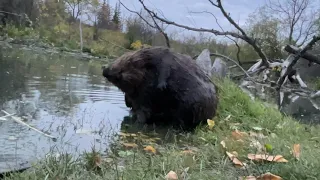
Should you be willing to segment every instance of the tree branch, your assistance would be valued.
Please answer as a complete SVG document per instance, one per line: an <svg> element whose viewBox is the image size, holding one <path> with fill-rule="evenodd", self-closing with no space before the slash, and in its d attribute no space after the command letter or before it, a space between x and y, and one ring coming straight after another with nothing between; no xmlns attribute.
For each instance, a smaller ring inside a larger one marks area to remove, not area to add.
<svg viewBox="0 0 320 180"><path fill-rule="evenodd" d="M237 55L237 60L240 66L242 66L242 64L240 60L240 53L241 49L237 41L226 35L224 36L234 42L237 47L237 52L236 57ZM222 31L224 31L224 30L220 24L219 23L217 17L212 13L207 11L204 11L200 12L191 12L194 13L207 13L212 15L215 20L217 25L219 26ZM213 2L209 0L212 4Z"/></svg>
<svg viewBox="0 0 320 180"><path fill-rule="evenodd" d="M233 24L241 33L241 34L233 32L226 31L222 32L214 29L198 28L196 28L188 26L173 22L159 16L154 12L147 8L144 3L143 0L139 0L139 1L142 5L146 11L148 11L150 15L156 19L161 21L169 25L171 25L189 30L197 32L208 32L218 36L229 36L227 35L237 38L239 38L251 45L261 58L263 62L262 65L268 68L269 64L269 63L266 56L262 50L261 49L251 37L247 36L243 29L240 28L226 12L223 7L220 0L217 0L218 4L213 3L212 0L209 0L210 3L216 7L220 8L220 9L231 24Z"/></svg>
<svg viewBox="0 0 320 180"><path fill-rule="evenodd" d="M302 55L302 59L303 58L307 60L315 63L320 65L320 58L319 58L316 56L308 52L306 52ZM288 53L295 54L300 54L298 53L302 50L294 46L286 45L288 46L285 46L284 50L288 52Z"/></svg>
<svg viewBox="0 0 320 180"><path fill-rule="evenodd" d="M164 31L158 24L148 9L144 8L148 13L151 17L154 23L154 25L153 25L150 23L144 18L143 18L141 14L135 11L131 10L124 5L121 1L122 0L119 0L119 3L127 10L132 13L134 13L138 15L146 24L155 29L158 29L165 38L167 47L169 48L171 47L170 42L168 35Z"/></svg>
<svg viewBox="0 0 320 180"><path fill-rule="evenodd" d="M290 62L287 68L283 75L283 76L280 77L277 84L278 86L277 85L277 90L280 90L282 85L284 81L288 75L292 70L293 67L301 57L305 54L307 50L310 50L315 43L320 40L320 35L318 36L314 36L312 40L298 53L297 54L294 59L293 59L291 63Z"/></svg>

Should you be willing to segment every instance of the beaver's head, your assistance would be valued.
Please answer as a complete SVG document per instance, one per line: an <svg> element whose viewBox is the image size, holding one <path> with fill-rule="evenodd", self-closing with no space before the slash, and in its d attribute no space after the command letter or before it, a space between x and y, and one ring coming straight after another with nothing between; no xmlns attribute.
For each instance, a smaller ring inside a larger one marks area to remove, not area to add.
<svg viewBox="0 0 320 180"><path fill-rule="evenodd" d="M130 94L135 92L144 83L146 76L146 59L142 57L140 53L138 52L130 52L123 55L117 59L113 63L109 65L103 66L103 76L110 82L116 86L124 92Z"/></svg>

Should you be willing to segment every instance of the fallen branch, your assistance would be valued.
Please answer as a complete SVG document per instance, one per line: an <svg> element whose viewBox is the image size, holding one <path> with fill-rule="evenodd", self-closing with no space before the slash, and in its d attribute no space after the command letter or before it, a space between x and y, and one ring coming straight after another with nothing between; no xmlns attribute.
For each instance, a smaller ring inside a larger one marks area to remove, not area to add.
<svg viewBox="0 0 320 180"><path fill-rule="evenodd" d="M294 59L290 62L289 63L288 67L282 72L280 73L283 74L279 79L277 83L278 87L277 86L277 90L280 90L285 80L288 75L292 70L293 67L297 62L305 53L307 50L311 49L314 44L318 41L320 40L320 36L314 36L312 40L300 51L297 54Z"/></svg>
<svg viewBox="0 0 320 180"><path fill-rule="evenodd" d="M320 91L318 91L312 94L311 95L310 97L313 99L320 97Z"/></svg>
<svg viewBox="0 0 320 180"><path fill-rule="evenodd" d="M298 82L302 88L307 88L307 87L306 83L302 80L299 74L296 76L296 78L298 81Z"/></svg>
<svg viewBox="0 0 320 180"><path fill-rule="evenodd" d="M320 58L319 58L316 56L308 52L306 52L302 55L302 59L303 58L309 61L313 62L317 64L320 64ZM300 48L290 45L286 45L284 49L286 51L289 53L298 55L301 50Z"/></svg>
<svg viewBox="0 0 320 180"><path fill-rule="evenodd" d="M25 126L26 126L31 129L41 134L42 134L47 137L54 139L56 139L55 137L45 133L37 129L22 121L16 117L15 116L11 116L12 119L16 122ZM1 111L3 112L7 115L11 115L9 113L3 110Z"/></svg>

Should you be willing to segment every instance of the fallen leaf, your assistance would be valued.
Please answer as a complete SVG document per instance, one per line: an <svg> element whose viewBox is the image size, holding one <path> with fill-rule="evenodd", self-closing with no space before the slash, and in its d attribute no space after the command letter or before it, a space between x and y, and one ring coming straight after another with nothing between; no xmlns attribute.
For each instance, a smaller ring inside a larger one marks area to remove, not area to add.
<svg viewBox="0 0 320 180"><path fill-rule="evenodd" d="M281 180L283 179L279 176L269 173L266 173L262 175L257 178L257 180Z"/></svg>
<svg viewBox="0 0 320 180"><path fill-rule="evenodd" d="M238 157L238 153L236 151L232 151L232 154L236 157Z"/></svg>
<svg viewBox="0 0 320 180"><path fill-rule="evenodd" d="M146 146L144 149L145 151L154 153L155 154L156 153L156 149L154 147L150 146Z"/></svg>
<svg viewBox="0 0 320 180"><path fill-rule="evenodd" d="M234 129L233 130L240 128L238 126L242 125L239 123L230 123L230 129Z"/></svg>
<svg viewBox="0 0 320 180"><path fill-rule="evenodd" d="M225 119L225 121L229 121L229 120L231 117L231 115L228 115Z"/></svg>
<svg viewBox="0 0 320 180"><path fill-rule="evenodd" d="M182 178L180 179L187 179L189 167L188 167L186 168L185 168L183 172L182 172L180 177Z"/></svg>
<svg viewBox="0 0 320 180"><path fill-rule="evenodd" d="M263 152L264 150L264 149L261 143L258 141L254 139L252 139L249 145L251 147L255 147L256 148L258 152Z"/></svg>
<svg viewBox="0 0 320 180"><path fill-rule="evenodd" d="M226 153L228 156L236 166L238 166L243 167L244 165L235 155L229 152L226 152Z"/></svg>
<svg viewBox="0 0 320 180"><path fill-rule="evenodd" d="M247 136L248 134L247 133L236 130L232 132L232 134L233 138L237 140L242 139L242 138Z"/></svg>
<svg viewBox="0 0 320 180"><path fill-rule="evenodd" d="M238 179L243 180L256 180L258 179L254 176L243 176L245 177L241 177Z"/></svg>
<svg viewBox="0 0 320 180"><path fill-rule="evenodd" d="M272 161L277 162L288 162L287 160L282 157L284 156L278 155L275 156L263 154L248 154L248 159L253 160L266 160L272 162Z"/></svg>
<svg viewBox="0 0 320 180"><path fill-rule="evenodd" d="M207 119L207 123L209 127L210 130L214 127L215 123L213 120L209 119Z"/></svg>
<svg viewBox="0 0 320 180"><path fill-rule="evenodd" d="M264 129L260 127L253 127L251 128L257 131L260 131Z"/></svg>
<svg viewBox="0 0 320 180"><path fill-rule="evenodd" d="M180 153L187 155L185 154L194 154L196 153L191 150L185 150Z"/></svg>
<svg viewBox="0 0 320 180"><path fill-rule="evenodd" d="M170 171L166 176L166 178L165 176L166 180L178 180L178 176L174 171Z"/></svg>
<svg viewBox="0 0 320 180"><path fill-rule="evenodd" d="M257 133L252 131L249 132L250 137L256 138L259 139L264 139L267 137L261 133Z"/></svg>
<svg viewBox="0 0 320 180"><path fill-rule="evenodd" d="M138 147L138 145L134 143L121 143L127 148L134 148Z"/></svg>
<svg viewBox="0 0 320 180"><path fill-rule="evenodd" d="M293 156L297 159L299 160L300 156L300 144L294 144L293 147Z"/></svg>
<svg viewBox="0 0 320 180"><path fill-rule="evenodd" d="M238 179L243 180L282 180L282 178L281 177L270 173L265 173L267 174L264 174L258 177L252 176L247 176L241 177Z"/></svg>
<svg viewBox="0 0 320 180"><path fill-rule="evenodd" d="M224 149L226 149L226 145L225 141L221 141L220 143Z"/></svg>

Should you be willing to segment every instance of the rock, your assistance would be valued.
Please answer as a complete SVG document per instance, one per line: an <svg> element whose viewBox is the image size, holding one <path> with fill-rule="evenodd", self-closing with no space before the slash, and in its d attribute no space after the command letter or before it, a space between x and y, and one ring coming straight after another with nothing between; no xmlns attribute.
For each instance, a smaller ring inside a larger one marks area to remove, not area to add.
<svg viewBox="0 0 320 180"><path fill-rule="evenodd" d="M197 56L196 62L203 70L207 75L211 77L212 74L211 73L212 65L210 55L210 53L208 49L204 49L198 57Z"/></svg>
<svg viewBox="0 0 320 180"><path fill-rule="evenodd" d="M222 78L226 77L228 69L226 63L220 58L216 58L212 66L211 72L211 76L212 75Z"/></svg>

